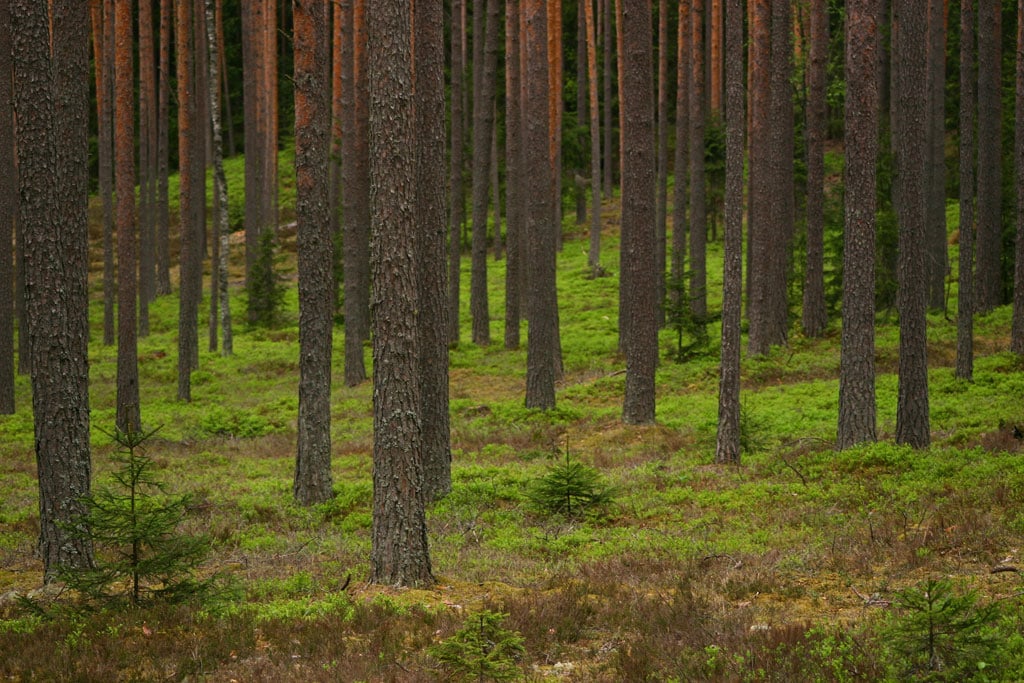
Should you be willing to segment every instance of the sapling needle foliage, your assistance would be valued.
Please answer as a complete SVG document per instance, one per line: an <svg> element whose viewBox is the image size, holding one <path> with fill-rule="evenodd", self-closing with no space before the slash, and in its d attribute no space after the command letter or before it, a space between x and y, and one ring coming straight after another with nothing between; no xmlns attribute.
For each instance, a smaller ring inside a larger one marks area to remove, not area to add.
<svg viewBox="0 0 1024 683"><path fill-rule="evenodd" d="M134 606L150 598L180 599L199 593L207 587L207 583L193 578L194 571L207 555L210 540L204 536L186 536L179 533L179 526L185 518L191 500L188 495L169 495L156 473L154 463L142 446L157 430L142 432L115 430L110 436L119 447L112 458L118 466L111 475L112 481L82 499L86 510L75 528L90 536L97 550L94 567L81 569L66 568L60 577L68 586L87 598L107 602L125 598Z"/></svg>

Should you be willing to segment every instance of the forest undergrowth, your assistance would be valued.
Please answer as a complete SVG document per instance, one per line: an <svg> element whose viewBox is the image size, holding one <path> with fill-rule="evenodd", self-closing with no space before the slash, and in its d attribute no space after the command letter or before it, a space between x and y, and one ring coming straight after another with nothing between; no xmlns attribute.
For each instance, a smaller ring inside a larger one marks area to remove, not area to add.
<svg viewBox="0 0 1024 683"><path fill-rule="evenodd" d="M190 497L182 534L209 534L213 549L199 573L228 575L234 590L231 596L185 604L26 611L14 595L30 593L55 606L71 600L39 593L43 567L34 554L38 516L29 382L18 377L18 414L0 419L0 671L3 680L376 681L481 680L688 681L1019 680L1024 677L1021 540L1024 533L1023 361L1009 352L1010 308L978 317L974 383L954 379L955 323L938 311L928 317L932 447L918 451L894 445L898 335L894 315L878 315L878 444L834 451L840 342L836 314L823 338L808 340L793 330L788 345L743 361L742 466L714 466L718 375L717 326L710 324L710 347L681 364L673 361L674 332L662 331L656 426L630 427L620 421L625 361L616 353L617 278L590 279L583 232L568 223L558 280L565 372L552 412L524 409L526 351L470 344L468 304L462 312L463 342L451 352L453 491L427 513L435 586L421 591L369 585L372 413L370 382L351 389L342 383L343 333L337 328L332 416L334 500L302 509L292 499L297 414L298 338L295 290L288 290L283 326L236 331L234 357L203 350L189 404L176 401L176 298L162 297L151 308L151 335L138 343L143 426L161 429L144 446L167 490ZM549 513L530 500L536 481L565 461L591 468L608 486L609 504L573 512ZM115 348L90 345L94 482L110 476L115 448L104 431L114 424ZM493 338L501 339L504 261L488 263ZM617 205L605 204L602 265L617 273ZM721 242L709 251L710 308L720 309ZM233 254L233 311L244 311L240 252ZM93 284L93 340L101 339L102 299L97 276ZM294 276L294 235L284 231L285 276ZM490 648L505 655L507 668L478 668Z"/></svg>

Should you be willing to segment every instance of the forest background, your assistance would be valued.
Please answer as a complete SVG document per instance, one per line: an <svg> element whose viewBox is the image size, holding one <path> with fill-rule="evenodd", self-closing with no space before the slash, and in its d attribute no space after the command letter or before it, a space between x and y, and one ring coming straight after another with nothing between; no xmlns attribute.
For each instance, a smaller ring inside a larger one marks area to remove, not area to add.
<svg viewBox="0 0 1024 683"><path fill-rule="evenodd" d="M1020 162L1024 149L1021 5L944 2L386 2L0 2L0 72L9 72L0 210L15 239L0 239L0 396L4 406L1 646L5 676L56 679L143 678L425 680L443 677L603 680L1019 679L1024 660L1017 561L1022 514L1020 378L1024 312ZM146 601L106 598L97 611L78 591L55 595L68 576L103 565L118 549L82 523L88 493L117 473L113 428L128 434L159 427L141 446L168 490L188 493L176 534L206 538L208 553L189 575L230 578L231 590L178 603L157 597L176 577L159 575Z"/></svg>

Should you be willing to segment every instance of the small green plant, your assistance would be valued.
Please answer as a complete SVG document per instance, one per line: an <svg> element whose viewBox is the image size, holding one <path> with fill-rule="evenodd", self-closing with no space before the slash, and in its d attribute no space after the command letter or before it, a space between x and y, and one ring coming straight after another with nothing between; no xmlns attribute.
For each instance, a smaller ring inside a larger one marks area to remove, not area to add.
<svg viewBox="0 0 1024 683"><path fill-rule="evenodd" d="M248 300L248 323L255 327L272 328L278 325L286 289L277 270L278 257L275 232L267 228L260 235L257 254L250 274L247 288Z"/></svg>
<svg viewBox="0 0 1024 683"><path fill-rule="evenodd" d="M201 593L212 585L211 580L201 581L194 578L195 569L206 557L210 545L207 536L184 536L177 531L187 512L191 497L167 495L155 474L153 462L141 447L157 431L139 432L115 430L111 437L119 447L113 458L119 466L111 475L112 482L84 498L85 512L73 529L90 537L96 548L96 561L93 567L80 569L70 568L63 570L59 577L70 588L91 600L111 602L126 598L132 605L137 605L149 598L184 599Z"/></svg>
<svg viewBox="0 0 1024 683"><path fill-rule="evenodd" d="M897 593L894 602L896 613L883 631L885 641L903 670L896 672L902 676L913 676L926 680L968 680L998 658L1001 641L996 631L1000 613L996 604L979 605L977 593L971 590L958 595L948 579L931 579Z"/></svg>
<svg viewBox="0 0 1024 683"><path fill-rule="evenodd" d="M687 296L686 281L688 273L666 276L666 296L664 306L667 325L676 333L676 347L671 357L676 363L682 363L707 351L710 341L707 331L707 320L694 315L689 297Z"/></svg>
<svg viewBox="0 0 1024 683"><path fill-rule="evenodd" d="M543 511L552 514L563 514L569 517L580 515L589 510L601 510L608 507L614 500L615 490L605 482L602 474L593 468L571 459L569 449L565 448L565 462L548 467L547 473L534 481L530 487L527 496L534 506Z"/></svg>
<svg viewBox="0 0 1024 683"><path fill-rule="evenodd" d="M766 446L765 435L768 431L768 426L764 418L752 410L747 403L743 402L741 406L739 424L741 452L749 454L763 450Z"/></svg>
<svg viewBox="0 0 1024 683"><path fill-rule="evenodd" d="M484 610L467 618L462 628L445 640L430 647L427 652L439 662L443 669L458 680L497 681L510 681L522 677L517 661L525 654L524 639L520 634L504 627L503 622L507 615Z"/></svg>

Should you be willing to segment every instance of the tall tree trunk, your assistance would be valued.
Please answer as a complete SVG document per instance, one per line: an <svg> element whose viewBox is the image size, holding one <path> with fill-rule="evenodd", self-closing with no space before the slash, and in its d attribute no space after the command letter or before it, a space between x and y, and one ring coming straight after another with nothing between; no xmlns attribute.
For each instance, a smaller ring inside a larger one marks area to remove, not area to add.
<svg viewBox="0 0 1024 683"><path fill-rule="evenodd" d="M153 248L155 235L155 184L156 138L155 133L156 109L155 62L152 8L152 2L140 0L138 6L139 92L138 127L139 132L138 147L139 158L138 169L139 197L138 228L138 335L144 337L149 335L149 302L155 298L155 257Z"/></svg>
<svg viewBox="0 0 1024 683"><path fill-rule="evenodd" d="M710 110L712 114L720 116L722 112L723 90L723 31L724 27L723 16L723 0L710 0L710 18L708 30L710 35L709 66L709 74L710 84L708 97Z"/></svg>
<svg viewBox="0 0 1024 683"><path fill-rule="evenodd" d="M926 286L928 307L938 311L945 307L945 279L948 267L945 192L945 68L946 32L944 7L949 0L928 0L927 61L928 112L927 119L927 160L925 262L927 282Z"/></svg>
<svg viewBox="0 0 1024 683"><path fill-rule="evenodd" d="M349 27L347 32L343 23L342 32L348 58L342 57L346 64L343 80L344 109L349 112L343 120L342 195L344 224L343 247L345 282L345 384L353 387L367 378L362 344L369 339L370 271L369 154L366 52L366 0L355 0L351 3L343 2L343 17Z"/></svg>
<svg viewBox="0 0 1024 683"><path fill-rule="evenodd" d="M113 84L113 0L93 0L91 11L94 39L94 55L96 78L98 188L102 203L103 245L103 344L109 346L114 345L115 329L115 309L116 287L113 242L114 211L113 204L113 109L112 104Z"/></svg>
<svg viewBox="0 0 1024 683"><path fill-rule="evenodd" d="M456 345L459 341L460 331L460 296L462 227L465 220L465 188L463 179L465 142L465 59L465 37L462 18L465 0L452 0L451 55L451 127L450 182L451 190L448 292L449 318L449 342Z"/></svg>
<svg viewBox="0 0 1024 683"><path fill-rule="evenodd" d="M726 19L726 171L722 322L721 357L718 414L718 429L715 459L718 463L738 464L740 460L740 363L742 296L742 231L743 211L744 131L746 123L743 78L743 16L741 0L728 0Z"/></svg>
<svg viewBox="0 0 1024 683"><path fill-rule="evenodd" d="M159 41L159 61L157 155L157 212L155 233L156 285L156 295L171 294L169 231L170 216L169 201L169 151L170 53L172 14L172 0L160 0Z"/></svg>
<svg viewBox="0 0 1024 683"><path fill-rule="evenodd" d="M562 0L549 0L547 4L548 10L548 70L550 82L549 91L549 116L551 135L549 146L549 156L552 167L552 201L553 215L552 222L555 232L555 243L558 251L562 250L562 125L564 97L562 34ZM560 350L556 347L556 356L560 358ZM556 335L556 345L559 343Z"/></svg>
<svg viewBox="0 0 1024 683"><path fill-rule="evenodd" d="M690 63L691 69L689 96L690 202L690 309L696 319L702 320L707 316L706 265L706 211L704 138L705 134L705 104L703 46L703 0L692 0L691 13Z"/></svg>
<svg viewBox="0 0 1024 683"><path fill-rule="evenodd" d="M487 281L487 229L491 138L494 128L494 106L498 41L499 6L497 0L477 0L474 4L474 26L482 22L483 9L486 4L486 21L485 36L475 34L474 41L483 38L482 62L475 71L473 110L472 229L470 308L472 320L472 342L479 345L488 345L490 341Z"/></svg>
<svg viewBox="0 0 1024 683"><path fill-rule="evenodd" d="M626 381L622 421L631 424L653 423L655 416L655 370L657 363L657 272L655 188L656 174L654 110L651 1L647 0L623 0L623 54L625 129L623 150L627 150L622 185L623 237L620 268L622 280L629 282L620 292L620 307L628 308L628 340L623 344L626 355ZM629 291L628 298L622 298L622 291Z"/></svg>
<svg viewBox="0 0 1024 683"><path fill-rule="evenodd" d="M506 48L505 55L506 77L506 218L506 247L505 318L504 343L506 349L517 349L520 344L521 302L525 223L524 219L523 166L522 146L523 130L521 99L522 82L521 73L520 9L518 0L510 0L506 4ZM453 212L455 198L453 190Z"/></svg>
<svg viewBox="0 0 1024 683"><path fill-rule="evenodd" d="M13 69L10 0L0 0L0 414L13 414L15 410L14 315L15 311L14 262L13 244L15 223L18 210L18 184L16 172L13 103Z"/></svg>
<svg viewBox="0 0 1024 683"><path fill-rule="evenodd" d="M223 0L216 0L215 7L216 43L220 61L218 67L220 76L222 96L221 100L223 115L223 129L226 141L228 158L236 155L233 118L231 107L230 84L227 73L226 45L224 32L223 11Z"/></svg>
<svg viewBox="0 0 1024 683"><path fill-rule="evenodd" d="M333 319L333 242L328 211L328 153L330 122L329 92L324 65L328 59L329 37L324 0L294 0L295 138L296 207L300 321L299 326L300 360L298 446L293 491L296 500L301 506L324 502L333 497L331 469L331 362Z"/></svg>
<svg viewBox="0 0 1024 683"><path fill-rule="evenodd" d="M191 372L197 365L198 332L197 321L200 292L195 288L195 272L201 271L200 260L201 248L195 203L201 201L199 192L202 185L197 177L195 136L198 132L195 125L196 113L194 98L192 33L193 23L191 2L179 1L176 7L176 53L178 96L178 133L180 232L180 288L178 359L178 400L191 401Z"/></svg>
<svg viewBox="0 0 1024 683"><path fill-rule="evenodd" d="M679 2L677 30L676 116L675 125L674 183L673 204L673 232L671 278L675 289L684 283L687 228L689 145L689 98L690 74L690 2Z"/></svg>
<svg viewBox="0 0 1024 683"><path fill-rule="evenodd" d="M416 257L419 239L414 217L416 165L408 150L415 149L411 15L411 2L371 2L368 7L369 43L372 237L374 382L374 497L370 580L375 583L418 586L433 584L425 521L426 493L422 453L420 377L420 339L416 324L419 284Z"/></svg>
<svg viewBox="0 0 1024 683"><path fill-rule="evenodd" d="M591 220L588 263L594 277L600 274L601 212L601 153L600 104L598 98L597 46L593 0L583 0L585 20L590 118L591 156Z"/></svg>
<svg viewBox="0 0 1024 683"><path fill-rule="evenodd" d="M263 178L265 166L262 160L265 155L263 130L262 85L263 81L262 72L265 68L264 43L262 39L264 3L260 0L241 3L240 13L242 38L244 139L245 159L245 208L246 288L250 289L252 270L257 258L261 230L265 222L265 217L262 213L263 203L260 196L265 186ZM254 306L249 306L249 322L254 320Z"/></svg>
<svg viewBox="0 0 1024 683"><path fill-rule="evenodd" d="M794 118L792 76L793 63L791 8L789 2L773 2L771 13L771 52L769 148L770 164L769 226L767 239L760 247L764 252L768 267L769 304L765 340L771 345L786 343L788 331L788 312L787 279L795 217L794 166Z"/></svg>
<svg viewBox="0 0 1024 683"><path fill-rule="evenodd" d="M896 434L897 443L923 448L930 443L926 332L926 275L924 259L925 229L925 165L927 93L927 46L926 27L915 10L920 6L912 0L896 0L896 39L898 56L894 75L895 109L894 139L896 143L897 216L899 221L898 306L900 326L899 379Z"/></svg>
<svg viewBox="0 0 1024 683"><path fill-rule="evenodd" d="M750 41L750 130L748 138L749 150L749 192L747 258L747 314L749 322L748 348L751 355L764 355L770 350L771 342L767 329L770 307L770 271L764 245L771 245L769 204L771 192L769 158L768 130L770 118L771 29L771 4L766 0L751 0Z"/></svg>
<svg viewBox="0 0 1024 683"><path fill-rule="evenodd" d="M116 56L115 79L115 178L117 203L118 299L117 397L116 426L124 433L141 433L137 347L137 302L138 298L136 225L135 221L134 92L132 0L117 0L115 20L115 50Z"/></svg>
<svg viewBox="0 0 1024 683"><path fill-rule="evenodd" d="M812 0L810 7L810 49L808 69L807 122L807 231L806 262L803 298L802 323L804 334L809 337L817 337L823 333L827 322L824 288L824 147L826 124L826 72L829 40L827 7L825 0Z"/></svg>
<svg viewBox="0 0 1024 683"><path fill-rule="evenodd" d="M414 5L413 30L416 37L413 48L415 128L417 138L415 215L421 227L418 235L420 359L420 408L424 473L424 493L427 500L436 500L451 492L451 458L449 400L446 247L447 219L444 189L445 132L444 68L445 64L443 3L439 0L421 0ZM495 183L495 204L497 208L497 187Z"/></svg>
<svg viewBox="0 0 1024 683"><path fill-rule="evenodd" d="M876 437L875 364L874 318L875 246L877 193L876 184L878 145L879 94L877 76L880 42L877 0L851 0L847 7L845 76L847 84L847 105L845 109L845 139L848 143L845 170L845 220L843 262L844 284L843 288L837 448L844 449L861 442L874 442Z"/></svg>
<svg viewBox="0 0 1024 683"><path fill-rule="evenodd" d="M490 157L489 179L491 198L493 209L493 252L495 260L501 260L504 251L502 231L502 218L500 172L500 158L498 149L499 127L497 112L497 100L495 100L492 126L491 143L492 147Z"/></svg>
<svg viewBox="0 0 1024 683"><path fill-rule="evenodd" d="M83 512L82 497L88 493L91 474L89 427L88 369L87 230L88 19L86 3L56 0L53 15L53 60L47 4L32 0L12 0L10 6L14 67L15 103L21 220L25 242L26 301L29 324L33 412L39 488L40 522L39 551L44 563L44 581L53 581L61 567L86 567L92 564L92 542L74 526Z"/></svg>
<svg viewBox="0 0 1024 683"><path fill-rule="evenodd" d="M978 102L977 231L976 254L976 312L986 312L1003 303L1002 267L1001 174L1002 147L1001 64L1001 23L1000 2L980 2L978 6Z"/></svg>
<svg viewBox="0 0 1024 683"><path fill-rule="evenodd" d="M1013 312L1011 334L1011 350L1018 354L1024 354L1024 0L1018 0L1017 9L1017 38L1015 62L1015 144L1014 150L1016 178L1016 232Z"/></svg>
<svg viewBox="0 0 1024 683"><path fill-rule="evenodd" d="M228 214L228 203L227 184L223 161L224 153L220 109L220 90L218 84L221 79L220 65L224 63L220 52L221 42L217 38L217 11L214 0L205 0L205 11L207 38L210 46L209 61L210 116L213 135L214 197L215 209L213 234L214 246L214 256L211 266L213 285L211 289L211 299L220 303L219 322L216 314L211 322L211 341L216 342L216 328L219 323L223 336L221 350L224 356L233 355L233 340L228 283L229 246L230 228ZM214 344L210 350L217 350Z"/></svg>
<svg viewBox="0 0 1024 683"><path fill-rule="evenodd" d="M548 152L550 138L548 110L549 90L547 19L544 3L537 0L521 0L520 5L523 15L521 39L524 58L522 98L524 133L524 169L530 169L523 186L525 196L526 246L527 319L529 324L527 359L526 403L527 408L552 409L555 404L554 386L556 374L555 342L557 335L557 304L555 278L556 246L551 225L551 182Z"/></svg>
<svg viewBox="0 0 1024 683"><path fill-rule="evenodd" d="M613 99L612 76L613 71L612 62L613 49L612 44L612 6L613 0L598 0L601 4L601 13L603 29L602 36L602 47L603 69L602 73L603 109L603 173L602 188L606 199L611 199L614 180L613 173L615 155L613 147L613 134L612 103Z"/></svg>
<svg viewBox="0 0 1024 683"><path fill-rule="evenodd" d="M975 216L976 182L975 168L977 149L976 135L977 115L976 24L975 0L962 0L960 20L960 55L959 150L959 235L957 344L956 377L970 381L973 377L973 355L974 273L974 251L976 228ZM1018 97L1022 84L1018 81ZM1023 74L1018 69L1018 79Z"/></svg>
<svg viewBox="0 0 1024 683"><path fill-rule="evenodd" d="M657 160L656 255L655 269L656 273L656 316L660 327L664 322L667 222L668 141L668 55L669 51L668 34L668 0L659 0L658 21L658 55Z"/></svg>

